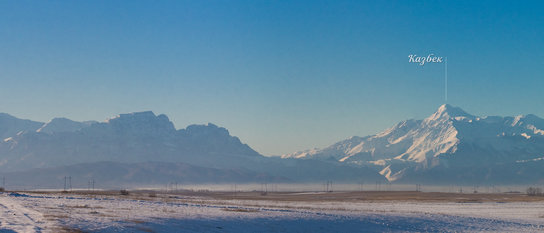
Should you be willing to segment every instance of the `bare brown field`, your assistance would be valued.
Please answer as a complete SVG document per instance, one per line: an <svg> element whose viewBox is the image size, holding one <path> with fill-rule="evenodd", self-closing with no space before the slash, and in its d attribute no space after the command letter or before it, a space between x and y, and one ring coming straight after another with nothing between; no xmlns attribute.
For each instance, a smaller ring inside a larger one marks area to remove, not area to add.
<svg viewBox="0 0 544 233"><path fill-rule="evenodd" d="M74 194L88 196L94 196L96 195L143 200L161 200L166 202L173 200L185 199L189 202L191 197L196 197L220 200L257 200L280 201L315 202L329 201L340 202L387 202L392 201L415 202L444 202L467 203L500 202L537 202L544 201L544 196L530 196L523 193L457 193L435 192L399 191L373 191L319 192L272 192L264 193L255 191L249 192L230 192L212 191L200 192L188 191L166 192L142 190L130 191L129 195L121 195L118 190L112 190L108 191L96 191L92 192L86 191L60 192L38 191L25 191L25 193L33 193L67 195Z"/></svg>
<svg viewBox="0 0 544 233"><path fill-rule="evenodd" d="M395 201L406 201L415 202L419 201L426 202L461 202L465 203L472 202L527 202L544 201L544 197L540 196L529 196L525 194L515 193L453 193L431 192L401 191L353 191L349 192L312 192L292 193L288 192L276 193L268 193L265 195L259 192L255 192L227 193L215 192L208 193L209 196L218 199L241 200L263 200L286 201L335 201L358 202L372 202Z"/></svg>

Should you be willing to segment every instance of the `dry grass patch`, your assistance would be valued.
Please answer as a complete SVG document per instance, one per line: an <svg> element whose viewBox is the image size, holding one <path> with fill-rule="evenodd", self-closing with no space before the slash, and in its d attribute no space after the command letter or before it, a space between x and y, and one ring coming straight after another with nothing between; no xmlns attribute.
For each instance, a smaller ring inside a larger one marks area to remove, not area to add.
<svg viewBox="0 0 544 233"><path fill-rule="evenodd" d="M224 209L220 209L224 211L235 212L259 212L259 210L255 209L238 208L222 208Z"/></svg>

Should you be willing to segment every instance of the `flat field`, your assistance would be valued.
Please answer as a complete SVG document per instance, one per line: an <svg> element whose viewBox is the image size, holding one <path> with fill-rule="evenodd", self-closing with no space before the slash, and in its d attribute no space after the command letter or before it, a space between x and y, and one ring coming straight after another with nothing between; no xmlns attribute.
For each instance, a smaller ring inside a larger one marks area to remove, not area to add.
<svg viewBox="0 0 544 233"><path fill-rule="evenodd" d="M394 191L382 192L371 191L365 192L211 192L163 192L139 190L122 194L118 191L106 191L88 192L84 191L64 192L5 192L0 194L0 232L196 232L460 232L533 232L544 231L544 198L515 193L468 194L454 193Z"/></svg>

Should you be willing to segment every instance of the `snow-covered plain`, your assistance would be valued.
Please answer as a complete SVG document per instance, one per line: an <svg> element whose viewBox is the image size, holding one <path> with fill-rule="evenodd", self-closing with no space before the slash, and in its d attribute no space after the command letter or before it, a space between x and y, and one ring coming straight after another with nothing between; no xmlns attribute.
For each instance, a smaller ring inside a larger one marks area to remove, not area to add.
<svg viewBox="0 0 544 233"><path fill-rule="evenodd" d="M78 230L96 232L385 232L407 231L424 232L480 232L485 231L502 232L529 232L544 231L544 202L504 203L490 202L478 203L430 202L402 202L398 201L380 202L363 202L329 201L315 202L245 200L221 200L204 197L161 194L151 197L142 195L138 196L55 194L15 193L1 193L0 198L0 232L58 232L64 230Z"/></svg>

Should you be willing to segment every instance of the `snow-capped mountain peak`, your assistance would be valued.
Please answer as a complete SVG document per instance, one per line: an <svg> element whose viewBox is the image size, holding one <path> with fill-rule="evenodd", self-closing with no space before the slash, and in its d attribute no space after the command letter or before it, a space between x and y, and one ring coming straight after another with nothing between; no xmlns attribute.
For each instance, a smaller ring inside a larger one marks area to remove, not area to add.
<svg viewBox="0 0 544 233"><path fill-rule="evenodd" d="M463 110L461 108L452 106L448 104L444 104L439 107L437 111L427 118L424 120L427 121L448 120L453 118L458 120L463 119L472 119L475 117L474 116L467 113Z"/></svg>
<svg viewBox="0 0 544 233"><path fill-rule="evenodd" d="M282 156L286 158L298 158L329 159L334 158L337 162L358 165L372 164L378 166L382 175L391 181L402 179L408 174L419 173L440 167L447 170L454 167L479 166L492 166L489 164L507 164L522 160L532 161L544 153L544 120L534 115L524 115L513 117L479 117L471 115L460 108L445 104L428 117L422 120L411 120L403 121L384 131L372 136L351 138L334 144L324 149L299 152Z"/></svg>

